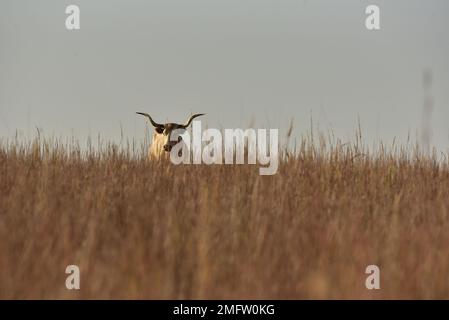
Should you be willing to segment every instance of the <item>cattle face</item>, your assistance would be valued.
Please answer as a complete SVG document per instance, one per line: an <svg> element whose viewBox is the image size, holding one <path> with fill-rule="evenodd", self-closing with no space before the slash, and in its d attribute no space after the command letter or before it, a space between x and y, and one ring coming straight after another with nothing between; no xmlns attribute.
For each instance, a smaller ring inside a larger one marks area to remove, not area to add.
<svg viewBox="0 0 449 320"><path fill-rule="evenodd" d="M190 117L185 124L169 123L164 124L160 124L154 121L151 116L145 113L138 112L136 113L147 117L154 128L154 132L152 138L152 143L149 149L149 158L157 160L168 157L170 152L174 146L182 140L179 135L182 131L187 129L195 118L205 114L195 114ZM175 130L178 137L174 137Z"/></svg>

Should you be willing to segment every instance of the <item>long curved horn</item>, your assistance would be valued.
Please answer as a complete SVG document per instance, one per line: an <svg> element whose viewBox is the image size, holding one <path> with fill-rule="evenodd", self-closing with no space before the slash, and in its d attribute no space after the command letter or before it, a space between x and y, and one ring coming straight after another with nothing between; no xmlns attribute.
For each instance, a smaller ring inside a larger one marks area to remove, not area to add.
<svg viewBox="0 0 449 320"><path fill-rule="evenodd" d="M139 114L144 116L148 118L153 126L156 127L164 127L164 125L162 124L157 123L152 119L150 115L146 113L136 112L136 114Z"/></svg>
<svg viewBox="0 0 449 320"><path fill-rule="evenodd" d="M191 116L186 123L187 124L182 125L183 128L187 128L195 118L206 114L195 114Z"/></svg>

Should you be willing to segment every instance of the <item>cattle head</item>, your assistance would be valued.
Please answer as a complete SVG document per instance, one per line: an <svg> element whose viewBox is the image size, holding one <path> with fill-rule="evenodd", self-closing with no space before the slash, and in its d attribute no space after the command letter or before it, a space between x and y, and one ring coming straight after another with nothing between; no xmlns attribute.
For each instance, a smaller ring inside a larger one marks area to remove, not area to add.
<svg viewBox="0 0 449 320"><path fill-rule="evenodd" d="M172 133L176 130L179 134L179 130L186 130L190 125L193 120L197 117L204 115L205 114L195 114L190 117L185 124L169 123L161 124L154 121L148 113L135 112L148 118L155 130L153 137L152 150L149 150L154 154L160 155L161 152L170 152L174 145L175 145L182 140L181 136L176 137L172 137Z"/></svg>

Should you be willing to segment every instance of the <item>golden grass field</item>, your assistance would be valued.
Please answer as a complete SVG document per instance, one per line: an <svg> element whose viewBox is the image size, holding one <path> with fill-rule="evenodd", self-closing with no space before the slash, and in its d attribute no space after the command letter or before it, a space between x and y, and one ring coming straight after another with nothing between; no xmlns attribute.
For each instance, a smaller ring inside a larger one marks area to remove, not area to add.
<svg viewBox="0 0 449 320"><path fill-rule="evenodd" d="M437 160L437 155L423 156L415 147L381 146L369 151L359 140L351 144L300 141L295 149L283 154L278 173L273 176L260 176L257 165L188 165L180 166L146 161L143 147L103 144L102 148L81 148L74 142L64 144L60 140L36 140L30 144L4 140L0 145L0 299L132 299L338 299L449 298L449 168L447 160ZM65 289L65 267L71 264L79 265L81 272L81 291ZM381 290L365 289L365 267L371 264L379 265L381 272Z"/></svg>

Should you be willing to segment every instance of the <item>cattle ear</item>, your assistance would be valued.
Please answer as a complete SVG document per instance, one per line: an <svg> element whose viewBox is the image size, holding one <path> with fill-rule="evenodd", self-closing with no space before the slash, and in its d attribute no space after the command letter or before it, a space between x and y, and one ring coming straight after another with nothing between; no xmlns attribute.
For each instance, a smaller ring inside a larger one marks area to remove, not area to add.
<svg viewBox="0 0 449 320"><path fill-rule="evenodd" d="M164 129L160 127L156 127L155 130L158 134L162 134Z"/></svg>

